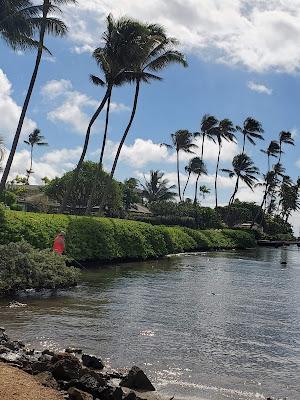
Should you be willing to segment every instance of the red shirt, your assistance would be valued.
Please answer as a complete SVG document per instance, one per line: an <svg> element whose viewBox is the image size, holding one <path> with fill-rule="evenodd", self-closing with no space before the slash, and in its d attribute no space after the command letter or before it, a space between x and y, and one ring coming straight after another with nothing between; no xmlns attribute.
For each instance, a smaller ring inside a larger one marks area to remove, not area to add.
<svg viewBox="0 0 300 400"><path fill-rule="evenodd" d="M60 255L62 255L65 249L65 238L61 235L57 235L55 239L54 240L53 247L53 251Z"/></svg>

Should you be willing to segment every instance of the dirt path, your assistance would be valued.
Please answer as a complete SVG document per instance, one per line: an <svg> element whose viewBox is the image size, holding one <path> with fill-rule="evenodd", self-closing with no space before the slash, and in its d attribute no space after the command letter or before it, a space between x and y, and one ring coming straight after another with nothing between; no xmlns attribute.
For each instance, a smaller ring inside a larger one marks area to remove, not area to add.
<svg viewBox="0 0 300 400"><path fill-rule="evenodd" d="M40 384L30 375L16 368L11 367L7 365L0 363L0 400L63 400L63 396L59 393L52 389L44 387Z"/></svg>

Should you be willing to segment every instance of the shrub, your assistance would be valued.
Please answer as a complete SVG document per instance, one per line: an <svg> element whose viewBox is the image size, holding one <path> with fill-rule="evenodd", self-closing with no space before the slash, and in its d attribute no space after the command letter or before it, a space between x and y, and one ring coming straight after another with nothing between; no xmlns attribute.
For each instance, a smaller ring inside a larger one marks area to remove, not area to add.
<svg viewBox="0 0 300 400"><path fill-rule="evenodd" d="M0 227L4 224L5 220L5 208L4 204L0 202Z"/></svg>
<svg viewBox="0 0 300 400"><path fill-rule="evenodd" d="M12 294L17 291L31 288L36 289L52 289L63 288L76 285L77 280L79 275L77 270L72 267L67 267L65 263L65 258L47 250L39 250L35 249L28 243L22 241L18 243L12 243L0 246L0 295Z"/></svg>
<svg viewBox="0 0 300 400"><path fill-rule="evenodd" d="M22 211L23 209L21 205L17 204L12 204L10 207L11 210L16 211Z"/></svg>
<svg viewBox="0 0 300 400"><path fill-rule="evenodd" d="M17 197L15 193L11 191L7 191L7 190L0 194L0 201L4 203L6 205L10 207L11 206L16 204L16 201Z"/></svg>
<svg viewBox="0 0 300 400"><path fill-rule="evenodd" d="M188 251L204 250L224 248L240 248L253 246L255 243L253 234L245 231L224 229L225 230L198 230L176 226L172 227L163 225L155 226L145 223L128 220L88 217L26 213L6 210L4 221L1 225L0 234L0 244L7 244L11 242L18 242L24 239L36 248L43 249L52 247L54 238L60 230L66 231L66 251L69 256L79 260L108 261L120 259L143 259L160 257L167 254Z"/></svg>

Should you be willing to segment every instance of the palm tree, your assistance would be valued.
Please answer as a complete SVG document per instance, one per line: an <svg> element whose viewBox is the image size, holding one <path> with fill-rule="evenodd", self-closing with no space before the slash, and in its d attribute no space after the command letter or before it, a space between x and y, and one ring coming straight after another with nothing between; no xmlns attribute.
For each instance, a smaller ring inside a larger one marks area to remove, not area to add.
<svg viewBox="0 0 300 400"><path fill-rule="evenodd" d="M33 39L34 34L41 21L38 17L42 10L42 6L34 6L30 0L0 0L0 35L5 42L15 50L20 49L24 50L29 47L37 47L38 42Z"/></svg>
<svg viewBox="0 0 300 400"><path fill-rule="evenodd" d="M265 132L264 131L260 122L251 117L248 117L244 122L242 127L237 126L236 129L242 133L243 137L243 146L242 153L246 152L245 151L246 139L252 144L255 145L255 139L263 140L262 132L263 133Z"/></svg>
<svg viewBox="0 0 300 400"><path fill-rule="evenodd" d="M274 140L272 140L269 145L267 149L265 150L261 149L263 150L260 151L267 155L268 163L268 171L270 171L270 157L272 157L277 158L280 153L280 147L278 142Z"/></svg>
<svg viewBox="0 0 300 400"><path fill-rule="evenodd" d="M142 196L150 203L156 201L164 201L173 200L176 195L177 194L171 190L177 187L174 185L168 186L170 182L166 179L164 179L164 173L158 170L155 171L151 170L150 173L150 177L148 181L144 176L145 184L141 184L142 188Z"/></svg>
<svg viewBox="0 0 300 400"><path fill-rule="evenodd" d="M192 159L192 173L196 174L197 176L196 180L195 187L194 204L196 205L197 203L198 187L199 179L201 175L207 175L207 169L204 163L199 157L196 157Z"/></svg>
<svg viewBox="0 0 300 400"><path fill-rule="evenodd" d="M279 195L280 197L279 203L280 203L282 209L281 213L282 217L285 221L287 223L290 216L293 211L300 211L299 189L300 185L299 178L295 185L287 175L283 179L281 186Z"/></svg>
<svg viewBox="0 0 300 400"><path fill-rule="evenodd" d="M92 127L103 109L107 101L110 101L113 87L118 86L130 80L132 67L136 61L142 44L142 40L145 36L145 25L131 19L125 18L121 18L115 21L110 14L107 19L107 26L102 38L104 45L98 48L94 51L93 56L105 76L104 80L91 74L91 79L94 84L107 87L105 93L98 107L92 117L89 123L86 134L83 149L70 183L67 189L61 205L59 211L63 212L66 206L79 174L87 151ZM106 139L108 122L109 106L108 108L106 122L106 126L98 170L96 174L100 174ZM92 199L88 201L91 203Z"/></svg>
<svg viewBox="0 0 300 400"><path fill-rule="evenodd" d="M2 171L2 169L1 164L4 158L5 152L4 142L2 138L0 136L0 171Z"/></svg>
<svg viewBox="0 0 300 400"><path fill-rule="evenodd" d="M33 158L33 152L34 146L48 146L48 143L44 141L44 137L39 129L34 129L34 131L33 132L29 134L28 140L24 140L24 143L30 146L30 166L28 170L26 171L27 173L27 184L29 184L29 180L30 176L33 172L32 170Z"/></svg>
<svg viewBox="0 0 300 400"><path fill-rule="evenodd" d="M37 17L36 21L35 21L39 28L39 32L38 49L34 68L27 92L22 109L18 124L9 155L2 177L0 185L0 193L4 191L7 179L17 147L19 139L29 104L36 80L43 52L45 50L44 41L46 33L48 33L57 36L62 36L66 34L67 28L63 21L57 18L48 16L49 12L53 13L60 10L57 4L74 3L76 0L44 0L41 7L42 11L42 17Z"/></svg>
<svg viewBox="0 0 300 400"><path fill-rule="evenodd" d="M171 135L172 143L171 145L164 143L160 145L165 146L169 148L175 149L176 153L177 165L177 173L178 191L178 195L181 202L182 200L180 182L179 156L180 151L182 151L188 153L195 153L191 150L197 147L198 146L193 143L194 136L192 133L187 130L179 130L172 134Z"/></svg>
<svg viewBox="0 0 300 400"><path fill-rule="evenodd" d="M162 26L156 25L149 25L148 28L149 33L147 38L145 38L145 44L141 49L140 56L134 66L133 64L132 76L132 80L135 81L136 86L131 116L118 147L111 171L111 179L114 175L115 171L121 151L130 129L134 119L136 112L141 82L149 83L153 80L162 80L155 73L174 63L187 67L188 65L183 54L175 50L174 46L178 44L176 39L167 37L165 30Z"/></svg>
<svg viewBox="0 0 300 400"><path fill-rule="evenodd" d="M234 133L236 129L233 125L233 123L228 119L224 119L219 122L219 123L217 127L213 129L212 130L210 134L213 141L218 143L218 154L216 167L215 178L215 206L217 209L218 205L218 201L217 184L219 168L220 158L222 146L223 141L225 140L229 142L235 142L236 140Z"/></svg>
<svg viewBox="0 0 300 400"><path fill-rule="evenodd" d="M174 50L173 48L178 42L172 38L168 38L163 27L153 24L149 25L141 25L144 30L139 41L139 47L136 55L136 59L131 67L131 70L124 74L123 74L126 81L135 82L136 86L132 110L128 124L120 141L112 167L110 177L113 178L120 154L133 122L136 112L140 89L140 85L142 82L149 83L153 80L161 81L161 78L153 73L162 69L172 63L179 63L187 67L187 64L183 55L179 52ZM102 162L106 141L106 133L104 136L100 160ZM87 214L89 211L89 206L87 209ZM93 194L92 192L90 198Z"/></svg>
<svg viewBox="0 0 300 400"><path fill-rule="evenodd" d="M233 159L232 164L232 170L228 169L222 169L222 171L228 173L230 178L236 177L236 182L235 186L234 191L229 201L229 207L233 204L236 194L238 191L240 179L242 181L253 191L253 187L258 178L255 176L259 174L259 170L254 164L254 163L250 157L244 153L236 155Z"/></svg>
<svg viewBox="0 0 300 400"><path fill-rule="evenodd" d="M210 187L209 189L206 185L202 185L199 187L199 191L201 194L203 199L205 199L206 195L210 193L211 192Z"/></svg>
<svg viewBox="0 0 300 400"><path fill-rule="evenodd" d="M282 150L283 144L288 144L294 146L294 140L291 133L287 131L281 131L279 135L279 145L280 149L279 154L279 164L281 161L281 157L283 152Z"/></svg>
<svg viewBox="0 0 300 400"><path fill-rule="evenodd" d="M215 117L211 115L205 114L201 120L200 131L195 133L195 137L200 136L202 136L201 153L201 160L203 160L204 146L205 138L212 139L211 135L210 134L217 125L218 121Z"/></svg>

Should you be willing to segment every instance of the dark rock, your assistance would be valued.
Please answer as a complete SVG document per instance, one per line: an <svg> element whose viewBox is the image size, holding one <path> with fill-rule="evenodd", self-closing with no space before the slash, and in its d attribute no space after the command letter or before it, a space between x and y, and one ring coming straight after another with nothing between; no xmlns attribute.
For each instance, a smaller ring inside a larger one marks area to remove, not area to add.
<svg viewBox="0 0 300 400"><path fill-rule="evenodd" d="M59 354L55 355L52 359L52 363L54 363L52 370L52 373L55 379L60 380L64 380L68 381L74 379L78 379L79 377L79 372L81 368L81 365L79 360L75 357L71 355L67 354L63 353L65 354Z"/></svg>
<svg viewBox="0 0 300 400"><path fill-rule="evenodd" d="M10 350L8 348L2 345L0 345L0 354L3 354L8 352Z"/></svg>
<svg viewBox="0 0 300 400"><path fill-rule="evenodd" d="M47 355L52 357L56 354L54 352L48 349L46 349L42 351L42 355Z"/></svg>
<svg viewBox="0 0 300 400"><path fill-rule="evenodd" d="M35 350L33 349L26 349L25 352L26 355L33 356L35 352Z"/></svg>
<svg viewBox="0 0 300 400"><path fill-rule="evenodd" d="M83 354L82 357L82 361L83 365L89 368L98 369L103 369L104 367L104 365L101 359L91 355Z"/></svg>
<svg viewBox="0 0 300 400"><path fill-rule="evenodd" d="M131 392L127 394L124 398L124 400L136 400L137 398L136 394L133 392Z"/></svg>
<svg viewBox="0 0 300 400"><path fill-rule="evenodd" d="M59 386L58 384L51 373L49 372L44 372L37 374L35 377L36 380L44 386L52 388L57 390Z"/></svg>
<svg viewBox="0 0 300 400"><path fill-rule="evenodd" d="M95 396L97 395L102 385L99 384L98 379L88 374L84 374L86 375L81 376L79 380L76 380L76 382L72 381L74 387L75 387L81 390L89 393Z"/></svg>
<svg viewBox="0 0 300 400"><path fill-rule="evenodd" d="M148 378L145 374L139 367L135 366L133 366L125 378L121 380L120 385L120 386L127 387L131 389L136 389L142 391L155 391L154 387Z"/></svg>
<svg viewBox="0 0 300 400"><path fill-rule="evenodd" d="M32 372L34 375L42 372L49 371L51 368L51 364L48 363L50 362L44 361L34 361L34 362L30 364Z"/></svg>
<svg viewBox="0 0 300 400"><path fill-rule="evenodd" d="M97 398L100 400L112 400L113 398L114 388L108 386L104 388L100 388L97 394Z"/></svg>
<svg viewBox="0 0 300 400"><path fill-rule="evenodd" d="M72 387L68 389L69 399L72 400L93 400L93 396L90 394L80 390L74 387Z"/></svg>
<svg viewBox="0 0 300 400"><path fill-rule="evenodd" d="M118 387L113 390L111 399L114 400L122 400L123 396L123 390L119 387Z"/></svg>
<svg viewBox="0 0 300 400"><path fill-rule="evenodd" d="M38 359L38 361L50 363L52 362L52 358L54 358L50 355L46 354L42 354Z"/></svg>
<svg viewBox="0 0 300 400"><path fill-rule="evenodd" d="M123 374L117 371L113 371L115 370L111 371L108 374L109 377L113 379L125 379L123 378L127 375L125 374Z"/></svg>
<svg viewBox="0 0 300 400"><path fill-rule="evenodd" d="M66 348L65 351L67 353L82 354L82 350L81 349L71 348Z"/></svg>
<svg viewBox="0 0 300 400"><path fill-rule="evenodd" d="M82 368L79 372L79 378L86 376L88 376L92 377L97 380L99 386L105 386L107 381L108 379L109 381L109 377L101 373L95 371L91 369L86 368Z"/></svg>

